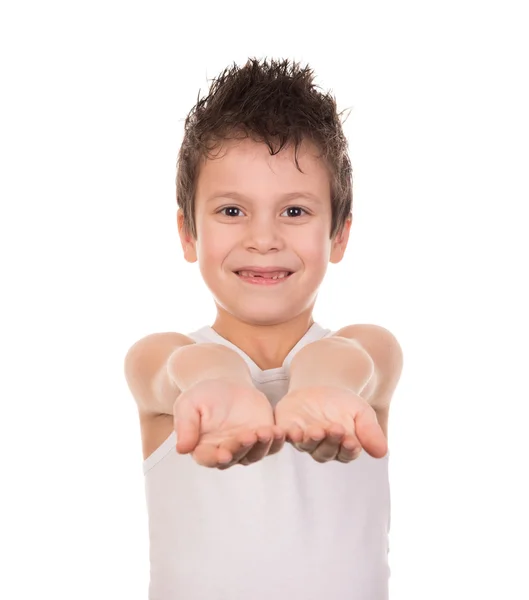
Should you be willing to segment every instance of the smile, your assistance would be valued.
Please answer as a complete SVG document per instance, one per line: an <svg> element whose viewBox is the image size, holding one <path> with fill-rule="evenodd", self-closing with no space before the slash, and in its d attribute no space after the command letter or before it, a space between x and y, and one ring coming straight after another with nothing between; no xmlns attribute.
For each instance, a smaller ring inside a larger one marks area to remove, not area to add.
<svg viewBox="0 0 529 600"><path fill-rule="evenodd" d="M248 271L236 271L235 273L241 281L254 285L259 285L263 286L272 285L277 285L287 280L292 274L292 272L263 273L252 273Z"/></svg>

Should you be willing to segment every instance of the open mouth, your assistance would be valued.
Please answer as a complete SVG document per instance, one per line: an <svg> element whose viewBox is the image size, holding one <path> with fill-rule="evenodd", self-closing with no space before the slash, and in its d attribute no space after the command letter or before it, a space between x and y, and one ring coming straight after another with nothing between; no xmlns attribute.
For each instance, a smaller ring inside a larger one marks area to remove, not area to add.
<svg viewBox="0 0 529 600"><path fill-rule="evenodd" d="M277 281L284 280L291 276L294 272L287 271L275 272L263 273L259 273L248 271L235 271L235 274L242 279L249 280L256 280L255 283L259 280L264 282L264 280L269 281Z"/></svg>

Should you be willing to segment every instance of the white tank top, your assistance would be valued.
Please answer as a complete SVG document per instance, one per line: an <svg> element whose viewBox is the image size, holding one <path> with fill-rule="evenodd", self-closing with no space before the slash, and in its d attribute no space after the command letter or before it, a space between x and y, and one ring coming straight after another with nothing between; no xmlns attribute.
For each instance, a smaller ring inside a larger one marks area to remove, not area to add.
<svg viewBox="0 0 529 600"><path fill-rule="evenodd" d="M347 464L335 462L320 463L286 443L280 452L249 466L236 466L224 471L198 466L190 456L176 453L176 436L174 432L143 463L148 514L150 546L150 571L149 600L371 600L386 600L388 596L388 537L390 522L390 504L387 457L375 459L363 451L357 459ZM291 351L280 368L262 370L241 350L207 326L187 335L197 343L220 343L237 351L248 364L256 387L275 405L287 391L290 362L297 351L310 342L329 336L334 333L314 323Z"/></svg>

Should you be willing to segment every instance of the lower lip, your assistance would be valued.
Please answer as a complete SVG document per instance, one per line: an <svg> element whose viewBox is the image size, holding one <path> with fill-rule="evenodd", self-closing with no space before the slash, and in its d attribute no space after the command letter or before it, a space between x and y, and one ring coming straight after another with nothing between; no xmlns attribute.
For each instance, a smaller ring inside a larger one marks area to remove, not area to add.
<svg viewBox="0 0 529 600"><path fill-rule="evenodd" d="M240 281L251 284L255 285L264 286L271 286L278 285L285 282L291 278L293 274L288 276L276 279L267 278L261 277L243 277L235 273L234 273Z"/></svg>

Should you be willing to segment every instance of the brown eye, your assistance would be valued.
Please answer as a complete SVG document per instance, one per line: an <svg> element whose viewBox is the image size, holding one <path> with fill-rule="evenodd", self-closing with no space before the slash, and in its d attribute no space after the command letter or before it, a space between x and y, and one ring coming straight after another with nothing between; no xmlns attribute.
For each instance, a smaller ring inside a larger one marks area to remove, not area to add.
<svg viewBox="0 0 529 600"><path fill-rule="evenodd" d="M234 206L230 206L224 208L217 212L220 214L224 214L224 216L233 217L240 216L237 214L233 214L234 211L240 211L240 209ZM231 211L231 213L225 214L224 211Z"/></svg>
<svg viewBox="0 0 529 600"><path fill-rule="evenodd" d="M289 212L290 210L290 214L288 216L292 217L296 217L303 216L302 214L292 214L292 211L298 212L296 211L302 211L302 213L309 214L303 208L295 206L292 207L287 207L289 208L285 209L285 212Z"/></svg>

